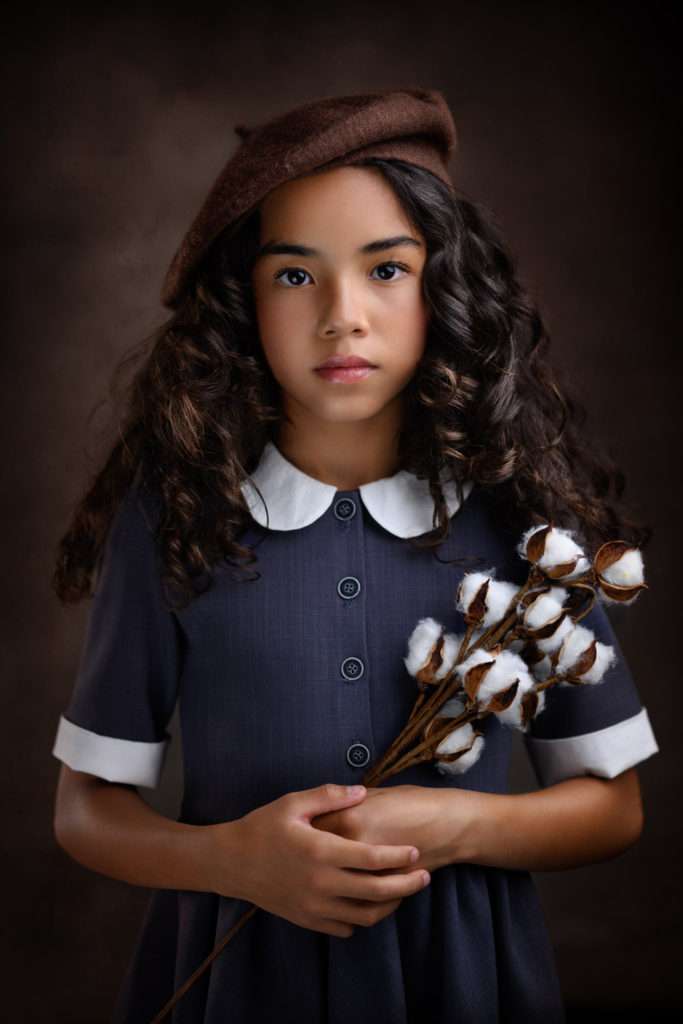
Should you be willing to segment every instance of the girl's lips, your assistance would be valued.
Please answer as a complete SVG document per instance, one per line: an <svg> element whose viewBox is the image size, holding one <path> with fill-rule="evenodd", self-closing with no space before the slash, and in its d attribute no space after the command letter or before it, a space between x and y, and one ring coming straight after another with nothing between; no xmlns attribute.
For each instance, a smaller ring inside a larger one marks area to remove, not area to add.
<svg viewBox="0 0 683 1024"><path fill-rule="evenodd" d="M368 376L378 368L374 366L355 366L353 367L338 367L316 368L315 372L326 380L336 382L350 382L359 380Z"/></svg>

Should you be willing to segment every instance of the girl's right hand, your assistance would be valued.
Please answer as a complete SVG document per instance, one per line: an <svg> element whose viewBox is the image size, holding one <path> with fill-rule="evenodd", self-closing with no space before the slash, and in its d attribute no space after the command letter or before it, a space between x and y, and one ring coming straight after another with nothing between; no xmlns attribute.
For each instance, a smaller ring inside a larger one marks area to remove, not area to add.
<svg viewBox="0 0 683 1024"><path fill-rule="evenodd" d="M324 784L311 789L291 792L231 822L209 826L215 841L211 870L214 891L226 896L235 896L234 871L231 891L222 891L220 865L239 851L240 871L237 896L301 926L337 937L351 937L355 925L371 926L395 911L404 898L422 889L429 881L429 873L421 869L406 873L405 868L411 864L411 846L378 845L351 840L311 826L311 818L359 803L368 792L355 797L348 795L345 785ZM395 874L373 874L390 868L403 869Z"/></svg>

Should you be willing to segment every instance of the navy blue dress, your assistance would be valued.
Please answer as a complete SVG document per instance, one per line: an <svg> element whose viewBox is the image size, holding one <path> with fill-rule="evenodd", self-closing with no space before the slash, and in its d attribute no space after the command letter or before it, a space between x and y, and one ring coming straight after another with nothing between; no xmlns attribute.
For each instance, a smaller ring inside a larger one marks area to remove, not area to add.
<svg viewBox="0 0 683 1024"><path fill-rule="evenodd" d="M484 491L475 487L451 519L449 537L438 549L439 560L385 529L369 513L358 490L338 491L324 513L302 529L270 530L253 520L239 539L255 546L261 579L243 583L227 565L217 568L214 586L178 613L164 607L153 533L155 506L149 494L135 485L116 514L91 610L77 680L60 724L53 754L73 767L116 781L156 786L169 737L166 728L179 699L185 776L180 821L200 826L234 819L291 791L358 781L403 727L415 699L415 682L403 664L409 636L420 617L431 616L458 633L464 626L453 600L464 571L496 566L497 578L523 583L528 570ZM179 1002L168 1019L176 1024L243 1024L276 1020L281 1024L432 1024L559 1023L565 1019L554 957L536 887L530 873L459 862L433 871L430 886L403 900L396 912L372 927L357 926L351 938L333 938L259 909ZM657 750L633 680L603 607L598 603L582 623L617 649L619 659L600 685L550 690L547 706L525 738L540 783L588 770L613 775ZM211 893L154 889L112 1018L115 1024L147 1024L252 904ZM512 733L492 715L478 724L485 736L485 750L475 765L461 775L441 775L433 765L418 765L383 782L506 793ZM631 740L626 757L617 742L622 728ZM445 560L465 556L469 563L448 565Z"/></svg>

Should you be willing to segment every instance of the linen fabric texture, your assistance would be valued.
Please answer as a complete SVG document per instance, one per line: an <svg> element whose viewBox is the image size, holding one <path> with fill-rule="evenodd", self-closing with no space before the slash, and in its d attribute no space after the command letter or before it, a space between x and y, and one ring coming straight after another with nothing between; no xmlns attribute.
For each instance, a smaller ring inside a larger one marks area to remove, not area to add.
<svg viewBox="0 0 683 1024"><path fill-rule="evenodd" d="M184 779L180 821L198 826L233 820L283 795L329 782L354 783L403 727L416 697L416 685L403 663L408 637L419 619L430 615L457 633L463 629L453 598L464 571L497 567L497 578L523 583L529 567L515 552L516 543L484 490L471 487L461 504L450 495L450 534L434 553L416 550L401 533L430 523L432 508L415 486L410 510L391 514L392 501L372 500L373 486L325 494L312 521L300 526L296 516L270 529L253 517L239 539L256 547L259 580L242 583L226 565L216 568L214 586L179 612L165 608L154 528L159 507L152 493L135 483L116 513L92 604L75 685L58 727L53 754L69 766L118 783L157 786L163 770L170 718L179 701ZM311 930L259 909L173 1009L173 1024L244 1024L264 1020L373 1024L519 1022L551 1024L565 1020L553 949L531 873L457 862L434 871L430 886L403 901L394 914L344 940ZM636 685L603 605L598 602L581 623L617 650L618 660L600 684L552 690L524 739L541 785L587 772L610 777L648 758L658 749ZM246 901L191 891L153 890L118 998L113 1024L147 1024L250 906ZM482 756L464 775L441 775L433 765L419 765L382 782L505 793L514 732L491 715L478 724L486 739ZM252 475L276 516L286 486L295 505L304 493L320 500L327 485L302 473L271 445ZM410 494L399 474L374 483L375 498Z"/></svg>

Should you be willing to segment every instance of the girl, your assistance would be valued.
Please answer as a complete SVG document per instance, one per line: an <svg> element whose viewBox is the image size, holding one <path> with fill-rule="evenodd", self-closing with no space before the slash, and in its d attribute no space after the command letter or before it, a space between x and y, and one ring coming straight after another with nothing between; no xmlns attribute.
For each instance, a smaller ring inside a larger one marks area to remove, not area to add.
<svg viewBox="0 0 683 1024"><path fill-rule="evenodd" d="M521 795L506 792L512 733L492 715L481 722L486 751L464 775L445 775L419 764L358 795L348 792L404 726L416 694L403 662L411 629L425 615L459 629L454 594L465 571L495 565L499 578L522 583L528 570L514 548L525 527L552 519L590 549L614 536L643 547L652 531L631 521L619 505L622 475L579 431L577 405L563 393L546 359L547 334L515 277L512 258L484 211L453 188L446 163L456 141L451 114L438 91L400 90L369 95L324 98L254 129L238 128L244 142L222 172L173 260L163 298L174 311L135 376L120 439L79 505L61 546L53 584L63 602L83 598L98 575L76 684L59 722L53 754L62 762L54 817L57 841L78 863L154 891L112 1019L129 1024L149 1023L251 905L259 909L172 1009L175 1024L262 1021L379 1024L564 1020L560 986L532 871L561 869L615 857L639 839L643 817L636 765L658 750L644 707L605 611L598 602L583 622L620 657L599 686L557 688L523 737L541 788ZM155 813L136 791L159 784L169 737L165 727L180 700L185 790L178 822Z"/></svg>

